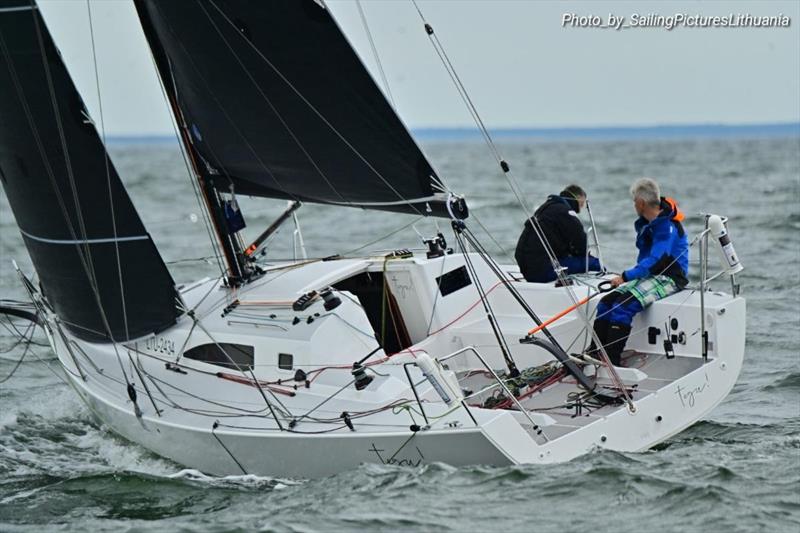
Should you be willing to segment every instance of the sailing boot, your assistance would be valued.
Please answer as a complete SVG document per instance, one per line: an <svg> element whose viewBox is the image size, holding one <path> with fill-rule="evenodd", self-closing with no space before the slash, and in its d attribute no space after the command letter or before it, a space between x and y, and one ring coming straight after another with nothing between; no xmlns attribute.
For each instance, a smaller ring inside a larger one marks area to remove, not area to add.
<svg viewBox="0 0 800 533"><path fill-rule="evenodd" d="M617 323L611 323L608 328L608 334L604 346L607 354L611 362L614 366L620 366L621 362L621 355L631 330L631 326Z"/></svg>

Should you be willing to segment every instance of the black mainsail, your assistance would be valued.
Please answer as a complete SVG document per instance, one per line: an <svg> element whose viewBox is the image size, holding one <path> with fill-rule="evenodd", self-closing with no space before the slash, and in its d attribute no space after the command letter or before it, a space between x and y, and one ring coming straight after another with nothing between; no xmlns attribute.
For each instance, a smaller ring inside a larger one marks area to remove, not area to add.
<svg viewBox="0 0 800 533"><path fill-rule="evenodd" d="M0 0L0 178L40 281L41 288L63 324L77 337L94 342L124 341L161 330L174 323L178 314L174 282L144 226L115 170L35 4L19 0Z"/></svg>
<svg viewBox="0 0 800 533"><path fill-rule="evenodd" d="M189 148L199 160L201 176L219 190L254 196L343 205L425 215L448 216L446 201L438 177L322 3L314 0L188 0L180 1L134 0L146 36L163 82L175 104L186 131ZM466 217L466 205L462 201L453 206L460 218Z"/></svg>

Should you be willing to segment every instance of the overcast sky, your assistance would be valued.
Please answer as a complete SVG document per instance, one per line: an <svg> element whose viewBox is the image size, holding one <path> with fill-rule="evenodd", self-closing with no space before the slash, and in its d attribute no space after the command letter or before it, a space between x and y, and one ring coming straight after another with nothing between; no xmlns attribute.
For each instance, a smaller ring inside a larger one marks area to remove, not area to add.
<svg viewBox="0 0 800 533"><path fill-rule="evenodd" d="M800 121L800 1L593 2L418 0L421 9L443 43L487 125L494 128L604 126L712 123L733 124ZM362 5L401 117L413 128L471 126L471 120L431 46L410 0L362 0ZM171 129L150 56L130 0L90 0L106 129L110 135L169 134ZM44 17L93 116L98 117L86 0L39 0ZM562 27L562 14L620 16L653 14L789 16L792 24L787 28L677 28L669 32L661 28L599 29ZM332 0L327 3L367 66L379 77L355 0Z"/></svg>

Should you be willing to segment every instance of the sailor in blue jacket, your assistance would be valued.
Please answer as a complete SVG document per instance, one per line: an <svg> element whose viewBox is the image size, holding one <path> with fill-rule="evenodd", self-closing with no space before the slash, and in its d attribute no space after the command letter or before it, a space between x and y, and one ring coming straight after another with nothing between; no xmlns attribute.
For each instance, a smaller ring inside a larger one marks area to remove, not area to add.
<svg viewBox="0 0 800 533"><path fill-rule="evenodd" d="M656 301L683 289L688 284L688 240L681 222L684 217L674 200L661 197L658 184L653 179L643 178L634 183L630 190L638 217L634 225L637 233L636 245L639 251L636 265L610 281L616 289L604 296L598 305L594 328L597 338L603 345L613 365L619 366L623 349L631 330L631 325L634 315ZM593 341L588 353L596 357L598 351Z"/></svg>

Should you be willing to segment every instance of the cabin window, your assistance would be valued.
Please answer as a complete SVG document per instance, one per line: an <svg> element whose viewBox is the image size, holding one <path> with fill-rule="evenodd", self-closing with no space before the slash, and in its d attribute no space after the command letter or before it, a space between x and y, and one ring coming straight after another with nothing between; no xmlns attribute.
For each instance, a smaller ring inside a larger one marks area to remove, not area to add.
<svg viewBox="0 0 800 533"><path fill-rule="evenodd" d="M195 360L235 370L252 370L254 365L254 349L252 346L228 343L211 343L194 347L184 353L183 356L189 359Z"/></svg>
<svg viewBox="0 0 800 533"><path fill-rule="evenodd" d="M446 296L463 288L471 284L471 280L465 266L463 266L446 273L441 276L436 278L437 284L442 296Z"/></svg>
<svg viewBox="0 0 800 533"><path fill-rule="evenodd" d="M278 365L279 369L288 370L293 370L293 355L286 353L278 353Z"/></svg>

